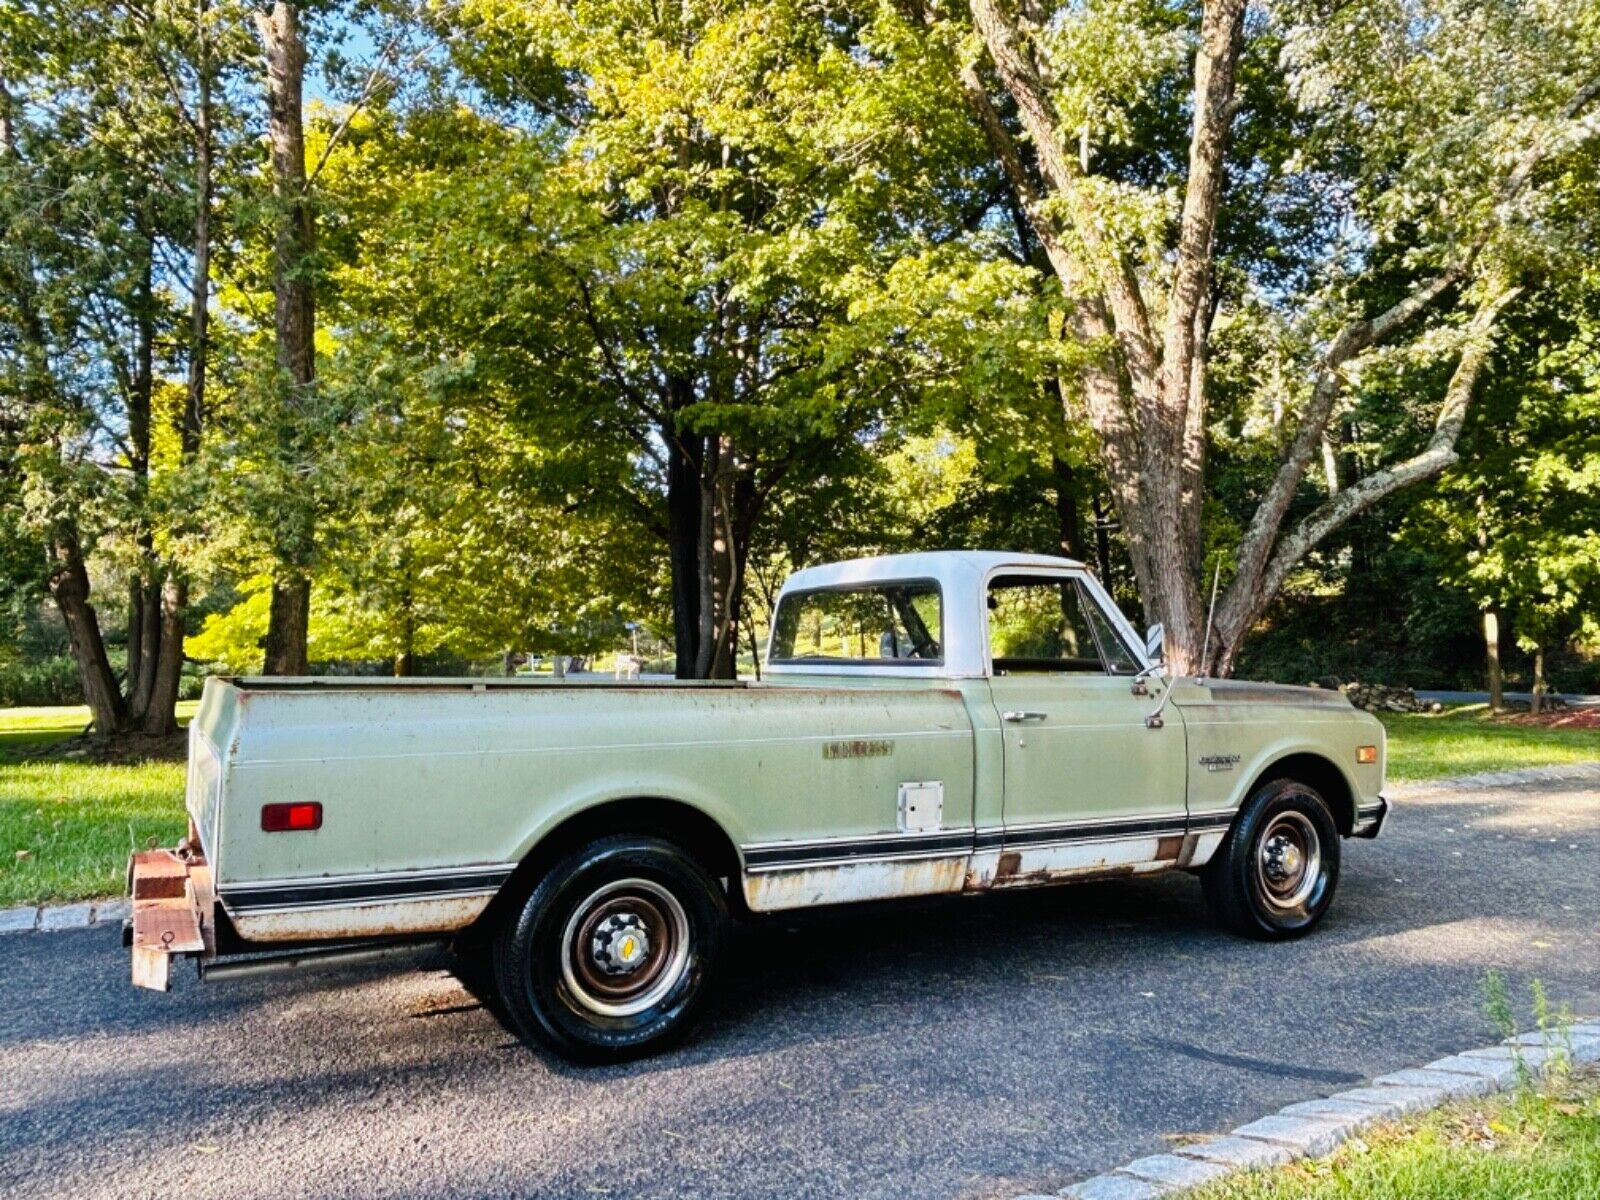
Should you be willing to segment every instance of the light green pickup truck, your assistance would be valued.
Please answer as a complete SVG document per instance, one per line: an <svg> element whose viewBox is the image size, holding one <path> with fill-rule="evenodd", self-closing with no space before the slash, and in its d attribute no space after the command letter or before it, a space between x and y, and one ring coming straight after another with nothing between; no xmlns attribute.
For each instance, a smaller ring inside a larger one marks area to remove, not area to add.
<svg viewBox="0 0 1600 1200"><path fill-rule="evenodd" d="M211 976L443 937L488 954L502 1007L523 1035L575 1058L612 1060L656 1049L685 1030L709 990L731 915L1192 869L1224 924L1254 937L1283 938L1307 932L1326 912L1338 879L1341 837L1375 837L1385 817L1383 727L1332 691L1166 676L1159 666L1159 637L1139 638L1092 575L1072 560L992 552L943 552L856 560L796 572L780 593L760 683L243 678L210 680L190 732L189 837L176 849L137 854L130 870L134 909L128 932L136 984L165 989L173 957L194 956Z"/></svg>

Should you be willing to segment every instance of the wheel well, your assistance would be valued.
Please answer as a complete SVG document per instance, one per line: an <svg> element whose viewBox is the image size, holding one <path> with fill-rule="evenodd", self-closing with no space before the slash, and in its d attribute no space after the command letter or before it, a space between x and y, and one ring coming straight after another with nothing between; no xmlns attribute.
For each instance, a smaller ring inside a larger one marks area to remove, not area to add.
<svg viewBox="0 0 1600 1200"><path fill-rule="evenodd" d="M739 897L739 855L732 841L716 820L689 805L669 799L640 797L606 802L572 815L545 835L521 861L475 924L475 928L491 928L507 905L520 904L549 867L565 855L601 837L625 834L660 837L682 848L704 866L712 876L728 879L730 900Z"/></svg>
<svg viewBox="0 0 1600 1200"><path fill-rule="evenodd" d="M1310 753L1300 753L1287 756L1271 764L1252 785L1252 793L1263 784L1279 779L1291 779L1314 788L1328 803L1341 836L1349 836L1354 825L1355 807L1350 787L1345 777L1335 764L1323 756Z"/></svg>

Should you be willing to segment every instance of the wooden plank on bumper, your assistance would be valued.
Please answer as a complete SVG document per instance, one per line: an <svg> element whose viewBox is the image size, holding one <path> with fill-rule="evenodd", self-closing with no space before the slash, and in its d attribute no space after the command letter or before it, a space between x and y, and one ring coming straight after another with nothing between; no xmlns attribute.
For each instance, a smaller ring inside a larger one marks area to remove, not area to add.
<svg viewBox="0 0 1600 1200"><path fill-rule="evenodd" d="M134 853L129 870L132 904L131 972L133 985L163 992L169 989L172 957L209 953L215 941L206 934L211 925L213 898L209 866L197 856L186 858L166 849Z"/></svg>

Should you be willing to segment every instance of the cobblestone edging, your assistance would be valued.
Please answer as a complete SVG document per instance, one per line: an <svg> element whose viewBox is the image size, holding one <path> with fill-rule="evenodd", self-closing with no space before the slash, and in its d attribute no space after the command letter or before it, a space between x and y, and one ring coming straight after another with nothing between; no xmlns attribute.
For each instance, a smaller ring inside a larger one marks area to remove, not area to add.
<svg viewBox="0 0 1600 1200"><path fill-rule="evenodd" d="M91 926L119 923L131 913L131 905L125 898L58 906L24 906L0 910L0 935L36 931L45 932L86 928Z"/></svg>
<svg viewBox="0 0 1600 1200"><path fill-rule="evenodd" d="M1384 791L1391 797L1442 791L1475 791L1527 784L1591 780L1600 781L1600 760L1575 762L1455 777L1390 784Z"/></svg>
<svg viewBox="0 0 1600 1200"><path fill-rule="evenodd" d="M1541 1075L1559 1057L1570 1063L1600 1063L1600 1021L1590 1021L1522 1035L1498 1045L1470 1050L1376 1078L1369 1084L1325 1098L1297 1103L1217 1137L1165 1153L1142 1158L1064 1189L1056 1195L1071 1200L1147 1200L1176 1193L1243 1171L1276 1167L1296 1159L1324 1157L1369 1124L1429 1109L1455 1099L1484 1095L1516 1084L1520 1062L1530 1075ZM1028 1195L1017 1200L1049 1200L1044 1196Z"/></svg>
<svg viewBox="0 0 1600 1200"><path fill-rule="evenodd" d="M130 914L126 899L114 899L60 906L26 906L0 910L0 934L85 928L94 925L118 922ZM1600 761L1581 762L1392 785L1386 792L1392 796L1444 790L1480 790L1521 784L1593 779L1600 782Z"/></svg>

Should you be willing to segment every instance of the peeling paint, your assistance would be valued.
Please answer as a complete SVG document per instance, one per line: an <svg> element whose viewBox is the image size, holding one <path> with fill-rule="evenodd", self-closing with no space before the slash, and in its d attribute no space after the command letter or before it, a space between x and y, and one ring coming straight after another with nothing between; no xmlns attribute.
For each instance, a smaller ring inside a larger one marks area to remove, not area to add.
<svg viewBox="0 0 1600 1200"><path fill-rule="evenodd" d="M753 911L768 912L819 905L956 892L962 891L967 865L966 854L940 858L847 864L765 872L744 876L743 887L746 902Z"/></svg>
<svg viewBox="0 0 1600 1200"><path fill-rule="evenodd" d="M239 915L229 914L240 937L248 941L273 942L365 937L379 937L458 930L471 924L486 908L492 896L488 894L359 905L345 905Z"/></svg>

